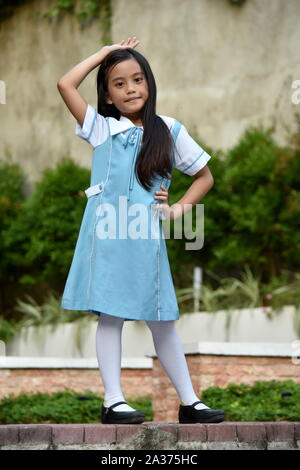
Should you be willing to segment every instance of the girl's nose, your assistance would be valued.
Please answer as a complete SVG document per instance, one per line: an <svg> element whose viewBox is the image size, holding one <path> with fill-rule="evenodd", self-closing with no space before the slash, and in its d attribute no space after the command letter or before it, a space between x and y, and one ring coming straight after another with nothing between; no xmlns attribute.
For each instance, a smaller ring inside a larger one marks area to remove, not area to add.
<svg viewBox="0 0 300 470"><path fill-rule="evenodd" d="M135 90L135 86L134 83L128 83L127 88L127 93L131 92Z"/></svg>

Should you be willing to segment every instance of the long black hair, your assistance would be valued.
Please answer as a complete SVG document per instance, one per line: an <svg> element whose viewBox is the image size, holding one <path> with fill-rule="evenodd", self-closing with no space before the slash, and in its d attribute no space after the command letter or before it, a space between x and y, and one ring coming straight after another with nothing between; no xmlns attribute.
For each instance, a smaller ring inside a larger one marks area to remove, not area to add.
<svg viewBox="0 0 300 470"><path fill-rule="evenodd" d="M141 185L148 191L151 189L153 181L158 175L164 178L170 178L172 171L172 163L174 147L174 143L168 127L164 121L156 113L156 100L157 92L155 80L152 71L148 62L144 56L132 48L126 49L118 49L114 50L107 55L99 67L97 75L98 113L106 117L113 117L119 120L121 115L120 111L112 104L106 103L105 97L108 91L108 75L111 67L125 60L134 58L139 64L146 77L148 88L148 98L141 111L140 117L143 125L143 136L142 145L135 164L135 173Z"/></svg>

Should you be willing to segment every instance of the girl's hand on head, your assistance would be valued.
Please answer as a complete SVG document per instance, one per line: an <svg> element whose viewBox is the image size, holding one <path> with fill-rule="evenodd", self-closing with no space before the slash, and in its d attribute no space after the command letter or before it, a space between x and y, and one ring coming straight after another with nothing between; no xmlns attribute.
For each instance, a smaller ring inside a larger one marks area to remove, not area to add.
<svg viewBox="0 0 300 470"><path fill-rule="evenodd" d="M114 50L119 49L133 48L137 46L140 42L140 41L136 39L136 37L131 38L130 36L126 41L124 40L123 40L118 43L109 46L105 46L100 50L107 52L107 54Z"/></svg>

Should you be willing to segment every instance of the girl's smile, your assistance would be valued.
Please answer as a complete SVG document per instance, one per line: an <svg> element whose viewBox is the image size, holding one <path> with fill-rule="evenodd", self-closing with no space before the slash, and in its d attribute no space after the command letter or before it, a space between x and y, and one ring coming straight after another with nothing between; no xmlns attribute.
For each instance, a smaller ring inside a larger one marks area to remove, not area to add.
<svg viewBox="0 0 300 470"><path fill-rule="evenodd" d="M140 98L135 97L137 98L131 98L128 100L125 101L127 102L132 102Z"/></svg>

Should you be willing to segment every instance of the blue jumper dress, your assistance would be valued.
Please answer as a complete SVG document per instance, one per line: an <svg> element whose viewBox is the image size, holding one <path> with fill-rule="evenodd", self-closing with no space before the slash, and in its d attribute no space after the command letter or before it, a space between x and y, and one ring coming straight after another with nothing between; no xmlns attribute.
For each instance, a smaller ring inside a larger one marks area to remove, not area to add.
<svg viewBox="0 0 300 470"><path fill-rule="evenodd" d="M89 103L82 128L77 121L75 133L93 146L93 152L90 185L85 191L87 200L70 268L66 281L61 303L62 308L68 310L83 310L99 315L103 313L122 318L126 321L138 320L155 321L178 320L179 310L169 263L162 223L163 216L161 212L152 208L161 201L155 198L155 192L161 189L161 183L169 190L171 178L156 178L151 191L147 191L139 184L134 171L135 163L141 146L143 127L134 125L127 117L121 115L120 120L110 117L102 117ZM189 135L185 127L177 119L160 115L170 130L174 143L173 166L186 174L192 175L204 167L210 157Z"/></svg>

